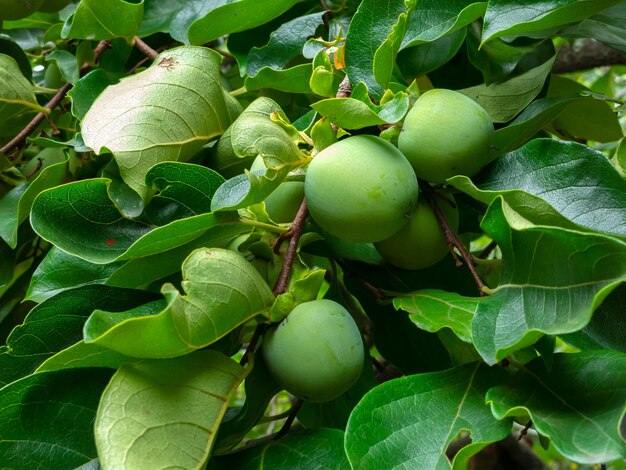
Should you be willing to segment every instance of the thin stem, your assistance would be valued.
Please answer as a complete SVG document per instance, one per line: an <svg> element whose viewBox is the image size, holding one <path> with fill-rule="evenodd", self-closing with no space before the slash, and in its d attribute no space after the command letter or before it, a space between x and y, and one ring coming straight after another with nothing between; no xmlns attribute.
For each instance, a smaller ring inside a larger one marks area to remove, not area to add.
<svg viewBox="0 0 626 470"><path fill-rule="evenodd" d="M286 233L289 229L286 227L282 227L269 224L251 219L246 218L242 218L241 221L243 224L258 228L272 232L282 234Z"/></svg>
<svg viewBox="0 0 626 470"><path fill-rule="evenodd" d="M458 249L476 284L481 296L485 295L487 287L480 277L476 269L472 256L453 230L435 201L435 192L431 186L425 181L419 180L420 189L427 199L437 219L452 253L454 254L454 248Z"/></svg>
<svg viewBox="0 0 626 470"><path fill-rule="evenodd" d="M523 439L527 434L529 430L532 426L532 421L528 421L524 428L521 430L517 440L519 441Z"/></svg>
<svg viewBox="0 0 626 470"><path fill-rule="evenodd" d="M22 131L0 149L0 153L7 154L12 150L23 146L26 140L47 117L47 113L41 112L36 114L34 118L30 121ZM73 83L66 83L59 88L51 99L43 108L49 112L60 104L65 97L68 91L73 87ZM105 40L99 42L94 51L94 56L93 60L95 64L107 48L110 47L110 41ZM86 63L81 66L80 71L81 76L91 68L91 64Z"/></svg>
<svg viewBox="0 0 626 470"><path fill-rule="evenodd" d="M252 337L241 360L240 361L240 365L243 366L247 364L249 360L250 355L253 354L257 344L262 335L265 331L268 325L264 323L259 323L256 327Z"/></svg>
<svg viewBox="0 0 626 470"><path fill-rule="evenodd" d="M497 246L496 242L492 240L478 255L477 258L482 259L486 259L493 251Z"/></svg>
<svg viewBox="0 0 626 470"><path fill-rule="evenodd" d="M303 200L297 213L287 233L280 236L285 238L290 235L290 240L278 278L273 290L274 294L277 296L287 291L289 278L295 258L299 241L303 230L304 224L308 215L308 208L305 200Z"/></svg>
<svg viewBox="0 0 626 470"><path fill-rule="evenodd" d="M294 422L299 411L302 406L303 402L301 399L297 399L293 406L291 407L289 415L286 420L284 424L279 431L272 439L277 440L283 437L289 432L293 423Z"/></svg>
<svg viewBox="0 0 626 470"><path fill-rule="evenodd" d="M236 97L244 94L248 91L246 87L240 87L240 88L230 91L229 94L234 97Z"/></svg>
<svg viewBox="0 0 626 470"><path fill-rule="evenodd" d="M136 35L133 40L134 40L134 46L140 51L147 57L152 60L156 59L159 53L151 47Z"/></svg>

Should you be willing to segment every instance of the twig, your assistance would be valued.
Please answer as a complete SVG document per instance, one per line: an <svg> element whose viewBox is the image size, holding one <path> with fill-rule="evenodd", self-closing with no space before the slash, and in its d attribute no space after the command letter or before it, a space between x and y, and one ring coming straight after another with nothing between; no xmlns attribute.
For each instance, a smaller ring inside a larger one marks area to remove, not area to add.
<svg viewBox="0 0 626 470"><path fill-rule="evenodd" d="M305 200L303 200L288 232L280 236L285 238L289 236L290 240L278 278L273 291L277 296L287 291L289 276L290 275L295 258L299 241L303 231L304 223L308 215L308 208Z"/></svg>
<svg viewBox="0 0 626 470"><path fill-rule="evenodd" d="M248 363L250 355L253 353L260 338L265 331L268 325L264 323L259 323L256 327L252 337L246 348L239 365L244 366Z"/></svg>
<svg viewBox="0 0 626 470"><path fill-rule="evenodd" d="M277 434L273 438L273 440L277 440L281 438L288 433L292 425L295 420L298 413L303 404L303 400L297 399L293 406L291 407L289 415L287 419Z"/></svg>
<svg viewBox="0 0 626 470"><path fill-rule="evenodd" d="M47 117L47 113L41 112L36 114L34 118L30 121L22 131L0 149L0 153L5 154L16 148L22 147L26 140ZM58 106L64 98L69 90L73 87L73 84L68 82L58 89L56 93L44 107L49 111ZM104 52L111 45L109 40L100 41L94 50L93 63L97 63L99 59ZM88 63L84 63L79 70L81 76L89 70L92 64Z"/></svg>
<svg viewBox="0 0 626 470"><path fill-rule="evenodd" d="M139 50L147 57L152 60L156 59L158 52L151 47L141 39L137 35L134 38L134 46Z"/></svg>
<svg viewBox="0 0 626 470"><path fill-rule="evenodd" d="M529 430L532 426L532 421L528 421L528 422L522 430L521 430L517 440L519 441L523 439L527 434Z"/></svg>
<svg viewBox="0 0 626 470"><path fill-rule="evenodd" d="M435 192L431 186L423 180L419 180L420 189L427 199L437 219L452 253L454 254L454 248L458 249L476 284L481 295L485 295L486 284L481 279L477 271L471 255L465 246L458 237L456 233L452 230L448 222L435 201Z"/></svg>

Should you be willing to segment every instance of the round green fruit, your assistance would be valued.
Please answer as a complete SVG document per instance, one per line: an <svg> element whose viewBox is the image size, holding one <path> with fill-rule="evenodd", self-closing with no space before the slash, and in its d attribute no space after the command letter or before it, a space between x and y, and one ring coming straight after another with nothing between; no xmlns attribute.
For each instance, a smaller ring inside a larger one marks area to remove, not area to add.
<svg viewBox="0 0 626 470"><path fill-rule="evenodd" d="M292 222L304 198L304 183L300 181L283 181L265 200L266 212L273 221L277 223L288 223ZM257 156L250 169L252 171L266 169L262 156Z"/></svg>
<svg viewBox="0 0 626 470"><path fill-rule="evenodd" d="M72 0L44 0L43 5L39 9L39 11L47 13L52 13L57 12L66 7Z"/></svg>
<svg viewBox="0 0 626 470"><path fill-rule="evenodd" d="M262 347L263 356L274 379L286 390L297 397L310 402L326 402L336 398L348 390L357 380L361 373L364 361L364 350L361 336L358 328L351 316L341 305L331 300L322 299L299 304L290 313L276 328L269 331L264 337Z"/></svg>
<svg viewBox="0 0 626 470"><path fill-rule="evenodd" d="M8 21L17 20L29 16L38 10L41 6L44 0L0 0L0 20L10 20Z"/></svg>
<svg viewBox="0 0 626 470"><path fill-rule="evenodd" d="M389 263L399 268L412 270L427 268L437 263L450 251L437 219L429 204L421 199L409 222L401 230L389 238L375 244L376 249ZM441 191L436 198L437 204L450 226L455 232L458 228L459 213L452 195L445 191Z"/></svg>
<svg viewBox="0 0 626 470"><path fill-rule="evenodd" d="M404 226L417 201L418 191L417 179L408 161L396 147L381 138L369 135L358 135L338 142L321 151L309 165L305 180L305 196L311 216L324 230L337 237L356 242L375 242L387 238Z"/></svg>
<svg viewBox="0 0 626 470"><path fill-rule="evenodd" d="M410 162L419 178L436 183L443 183L449 178L456 175L473 176L489 161L494 132L492 120L486 111L477 103L468 97L455 91L444 89L433 89L422 94L406 116L398 142L398 147Z"/></svg>

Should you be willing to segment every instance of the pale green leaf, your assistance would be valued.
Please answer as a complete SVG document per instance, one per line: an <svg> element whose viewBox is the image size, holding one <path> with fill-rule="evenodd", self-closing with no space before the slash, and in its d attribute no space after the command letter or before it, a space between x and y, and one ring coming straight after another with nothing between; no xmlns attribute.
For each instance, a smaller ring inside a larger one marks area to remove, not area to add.
<svg viewBox="0 0 626 470"><path fill-rule="evenodd" d="M41 109L36 100L34 93L34 86L23 76L17 63L12 57L0 53L0 122L4 122L10 119L17 114L28 111L40 111Z"/></svg>

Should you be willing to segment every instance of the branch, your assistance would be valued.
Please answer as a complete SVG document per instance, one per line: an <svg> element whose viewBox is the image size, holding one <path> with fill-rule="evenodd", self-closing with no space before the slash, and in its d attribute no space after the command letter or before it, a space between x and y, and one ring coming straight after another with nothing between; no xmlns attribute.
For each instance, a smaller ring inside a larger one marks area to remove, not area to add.
<svg viewBox="0 0 626 470"><path fill-rule="evenodd" d="M18 135L6 144L0 149L0 153L7 154L12 150L23 146L26 140L47 117L47 113L39 112L35 116ZM50 111L59 105L66 95L69 90L73 87L73 84L68 82L58 89L56 93L44 107L46 109ZM94 50L93 63L97 63L104 52L110 45L110 41L105 40L100 42ZM80 69L80 76L84 75L91 67L92 63L84 63Z"/></svg>
<svg viewBox="0 0 626 470"><path fill-rule="evenodd" d="M287 419L281 428L278 432L273 438L273 440L277 440L285 436L290 430L292 425L295 420L298 413L303 404L303 400L297 399L293 406L291 408Z"/></svg>
<svg viewBox="0 0 626 470"><path fill-rule="evenodd" d="M564 45L559 47L556 60L552 71L555 73L565 73L585 70L601 66L620 65L626 64L626 54L593 39L583 39L579 41L575 41L572 45Z"/></svg>
<svg viewBox="0 0 626 470"><path fill-rule="evenodd" d="M158 52L151 47L136 35L133 40L134 42L134 46L145 55L148 59L154 60L158 56Z"/></svg>
<svg viewBox="0 0 626 470"><path fill-rule="evenodd" d="M435 191L427 182L420 179L419 182L420 189L427 199L437 219L452 253L459 265L460 261L454 252L454 248L458 249L476 284L481 296L485 294L486 285L481 279L477 271L471 255L465 246L458 237L456 233L453 231L445 217L437 205L435 198Z"/></svg>

